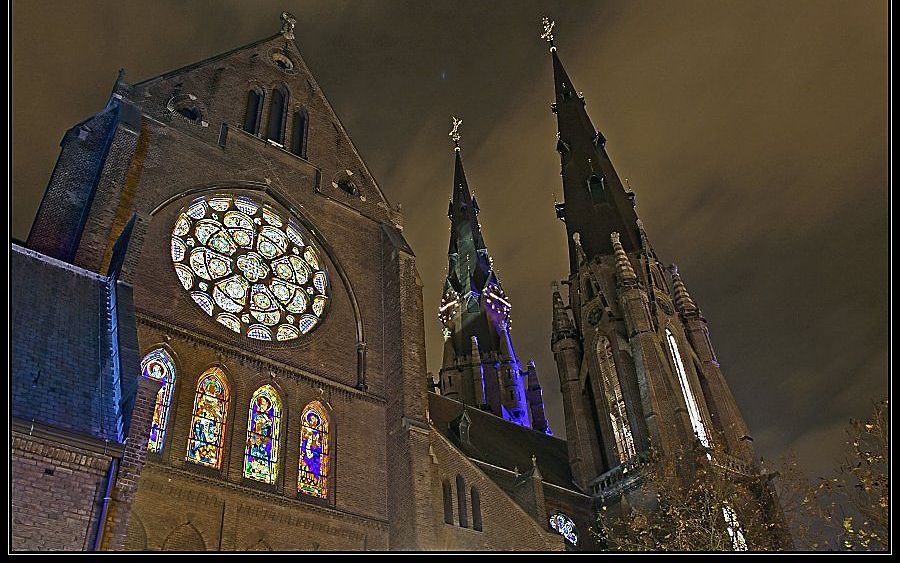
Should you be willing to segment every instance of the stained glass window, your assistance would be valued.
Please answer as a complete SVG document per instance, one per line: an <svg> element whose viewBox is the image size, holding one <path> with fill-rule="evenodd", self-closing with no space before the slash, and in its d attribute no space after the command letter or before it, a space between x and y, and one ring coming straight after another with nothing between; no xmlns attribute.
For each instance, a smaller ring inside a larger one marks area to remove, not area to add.
<svg viewBox="0 0 900 563"><path fill-rule="evenodd" d="M607 401L607 405L616 445L619 461L623 464L636 454L632 433L627 416L624 399L609 340L601 336L598 340L597 347L598 359L603 386Z"/></svg>
<svg viewBox="0 0 900 563"><path fill-rule="evenodd" d="M551 528L556 531L561 535L569 542L573 545L577 545L578 539L575 523L566 515L558 511L556 514L551 515L549 523Z"/></svg>
<svg viewBox="0 0 900 563"><path fill-rule="evenodd" d="M221 467L224 438L228 410L229 392L224 373L219 367L212 367L203 373L199 381L196 394L191 425L191 433L188 443L186 460L217 469Z"/></svg>
<svg viewBox="0 0 900 563"><path fill-rule="evenodd" d="M328 415L323 405L316 400L307 405L302 414L301 421L300 451L298 485L299 492L322 498L328 498L331 450Z"/></svg>
<svg viewBox="0 0 900 563"><path fill-rule="evenodd" d="M665 332L668 345L674 363L688 411L689 416L694 432L703 446L708 448L710 445L704 423L701 417L699 408L689 383L684 365L678 348L676 339L670 329L666 327Z"/></svg>
<svg viewBox="0 0 900 563"><path fill-rule="evenodd" d="M288 341L308 333L324 318L330 291L328 278L318 252L304 230L291 218L285 219L270 207L245 196L215 195L194 199L177 217L172 233L170 253L177 277L194 302L207 314L229 330L257 340L270 341Z"/></svg>
<svg viewBox="0 0 900 563"><path fill-rule="evenodd" d="M748 548L744 534L736 513L726 501L722 508L723 516L726 522L727 527L727 531L731 540L733 551L747 551Z"/></svg>
<svg viewBox="0 0 900 563"><path fill-rule="evenodd" d="M142 361L142 372L143 376L161 383L156 399L153 418L147 447L149 451L156 453L161 452L163 448L172 395L175 383L176 371L171 357L164 349L160 348L149 352Z"/></svg>
<svg viewBox="0 0 900 563"><path fill-rule="evenodd" d="M282 408L280 398L272 386L265 385L256 390L251 399L249 413L247 437L247 444L245 452L244 476L248 478L271 484L276 480L278 468L281 413Z"/></svg>

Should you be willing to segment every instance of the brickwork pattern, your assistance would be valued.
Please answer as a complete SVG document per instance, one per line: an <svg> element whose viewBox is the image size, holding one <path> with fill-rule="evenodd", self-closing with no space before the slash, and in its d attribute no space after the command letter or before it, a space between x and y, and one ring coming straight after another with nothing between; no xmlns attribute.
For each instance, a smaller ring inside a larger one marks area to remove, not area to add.
<svg viewBox="0 0 900 563"><path fill-rule="evenodd" d="M89 549L96 533L99 515L99 503L103 494L107 472L113 457L103 455L51 440L13 431L11 443L11 546L14 551L81 551Z"/></svg>

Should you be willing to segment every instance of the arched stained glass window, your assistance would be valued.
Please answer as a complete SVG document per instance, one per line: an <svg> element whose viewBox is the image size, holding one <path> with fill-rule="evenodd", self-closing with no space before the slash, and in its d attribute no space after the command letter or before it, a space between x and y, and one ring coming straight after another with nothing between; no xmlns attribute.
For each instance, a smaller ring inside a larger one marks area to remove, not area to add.
<svg viewBox="0 0 900 563"><path fill-rule="evenodd" d="M567 541L573 545L577 545L578 539L577 530L574 521L564 513L558 512L551 516L549 521L550 527L564 537Z"/></svg>
<svg viewBox="0 0 900 563"><path fill-rule="evenodd" d="M219 367L211 367L201 375L197 388L191 424L191 433L188 443L186 459L195 463L217 469L221 467L222 455L228 410L229 392L224 372Z"/></svg>
<svg viewBox="0 0 900 563"><path fill-rule="evenodd" d="M708 448L710 445L704 423L701 417L699 408L689 383L684 365L679 350L676 339L670 329L666 328L665 333L671 356L674 363L688 411L689 417L695 434L703 446Z"/></svg>
<svg viewBox="0 0 900 563"><path fill-rule="evenodd" d="M727 531L731 540L733 551L748 551L748 546L744 534L736 513L726 501L722 507L722 511L727 527Z"/></svg>
<svg viewBox="0 0 900 563"><path fill-rule="evenodd" d="M610 343L606 337L602 336L597 341L597 350L599 366L611 424L613 431L618 455L620 463L624 463L636 455L633 436L628 419L624 400L618 375L616 368Z"/></svg>
<svg viewBox="0 0 900 563"><path fill-rule="evenodd" d="M298 492L324 499L328 499L331 453L331 443L329 431L329 421L326 409L319 401L313 401L306 406L301 416L300 457L299 461Z"/></svg>
<svg viewBox="0 0 900 563"><path fill-rule="evenodd" d="M171 357L164 349L160 348L152 351L146 355L142 361L142 376L162 383L157 395L147 448L150 452L159 453L163 449L167 424L176 375L175 367Z"/></svg>
<svg viewBox="0 0 900 563"><path fill-rule="evenodd" d="M250 402L247 436L247 444L245 452L244 477L270 484L275 483L278 470L279 447L282 407L280 398L274 388L269 385L262 385L253 395Z"/></svg>

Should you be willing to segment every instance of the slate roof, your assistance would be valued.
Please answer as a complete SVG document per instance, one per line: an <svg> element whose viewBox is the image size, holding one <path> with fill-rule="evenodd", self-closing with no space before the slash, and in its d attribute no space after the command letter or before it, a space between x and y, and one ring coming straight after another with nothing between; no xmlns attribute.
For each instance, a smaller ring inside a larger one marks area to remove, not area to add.
<svg viewBox="0 0 900 563"><path fill-rule="evenodd" d="M536 457L538 467L544 481L580 493L579 489L574 485L568 458L567 445L565 441L513 423L489 413L470 406L466 406L452 399L428 392L429 415L435 428L469 458L514 471L517 467L521 474L528 474L532 468L532 454ZM460 435L459 424L465 409L471 422L468 429L469 443L465 442Z"/></svg>
<svg viewBox="0 0 900 563"><path fill-rule="evenodd" d="M110 291L106 278L12 243L10 252L11 356L10 384L12 416L20 420L36 422L99 439L121 443L123 439L120 408L120 388L113 365L113 342L108 304Z"/></svg>

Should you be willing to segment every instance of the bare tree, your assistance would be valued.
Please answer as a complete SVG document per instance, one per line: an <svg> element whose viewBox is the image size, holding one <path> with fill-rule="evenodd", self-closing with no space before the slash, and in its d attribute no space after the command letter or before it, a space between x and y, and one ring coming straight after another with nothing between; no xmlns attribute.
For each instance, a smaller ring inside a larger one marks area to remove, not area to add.
<svg viewBox="0 0 900 563"><path fill-rule="evenodd" d="M637 468L640 486L609 506L603 506L591 531L601 544L614 551L718 551L741 550L770 551L788 549L824 551L840 550L883 551L890 548L889 517L888 439L889 435L888 401L874 403L873 413L866 421L851 420L848 426L845 458L831 477L812 480L798 467L796 458L792 453L770 471L763 462L759 468L745 472L726 462L728 455L714 448L664 457L651 452Z"/></svg>

